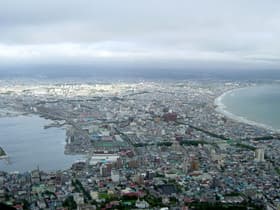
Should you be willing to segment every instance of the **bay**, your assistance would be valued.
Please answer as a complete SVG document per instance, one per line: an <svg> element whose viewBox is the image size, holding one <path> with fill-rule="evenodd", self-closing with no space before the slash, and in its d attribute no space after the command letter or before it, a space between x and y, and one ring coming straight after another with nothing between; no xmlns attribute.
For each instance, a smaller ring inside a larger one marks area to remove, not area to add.
<svg viewBox="0 0 280 210"><path fill-rule="evenodd" d="M225 93L219 100L222 107L223 112L228 114L229 117L248 123L257 125L271 129L276 130L280 130L280 85L275 84L273 85L263 85L245 88L238 89Z"/></svg>
<svg viewBox="0 0 280 210"><path fill-rule="evenodd" d="M65 169L71 167L72 163L81 158L81 156L64 155L64 150L66 135L66 131L62 128L54 128L44 129L44 125L49 125L52 121L48 120L32 115L27 116L7 117L0 118L0 146L5 150L9 157L9 163L4 160L0 160L0 171L6 171L10 172L17 171L22 172L34 170L38 167L43 170L50 171Z"/></svg>

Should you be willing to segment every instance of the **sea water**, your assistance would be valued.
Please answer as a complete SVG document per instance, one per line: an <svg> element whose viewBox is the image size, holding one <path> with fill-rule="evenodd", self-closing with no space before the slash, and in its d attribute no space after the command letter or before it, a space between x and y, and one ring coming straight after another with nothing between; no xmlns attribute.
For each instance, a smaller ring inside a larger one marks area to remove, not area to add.
<svg viewBox="0 0 280 210"><path fill-rule="evenodd" d="M251 87L237 89L224 94L215 101L218 102L219 108L223 113L230 117L244 122L261 126L276 130L280 130L280 85L275 84L273 85L263 85Z"/></svg>
<svg viewBox="0 0 280 210"><path fill-rule="evenodd" d="M43 170L50 171L66 169L71 167L72 163L81 158L81 156L72 156L64 154L64 150L66 135L66 131L62 128L54 128L44 129L44 125L49 125L52 121L33 115L27 115L29 116L6 117L0 118L0 146L5 150L9 157L8 161L4 160L0 160L0 171L6 171L11 172L16 171L23 172L33 170L38 167Z"/></svg>

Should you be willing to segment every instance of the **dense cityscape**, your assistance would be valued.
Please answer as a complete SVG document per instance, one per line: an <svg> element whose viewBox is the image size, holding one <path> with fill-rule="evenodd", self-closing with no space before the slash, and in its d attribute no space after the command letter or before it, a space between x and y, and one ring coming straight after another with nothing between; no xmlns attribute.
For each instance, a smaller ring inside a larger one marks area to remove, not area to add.
<svg viewBox="0 0 280 210"><path fill-rule="evenodd" d="M27 209L132 209L280 209L280 135L275 131L231 119L222 113L217 103L217 98L227 91L255 85L251 82L182 81L176 82L164 82L113 83L95 84L90 83L40 84L30 85L4 83L0 85L0 116L36 115L53 121L44 128L60 127L66 130L64 154L69 155L84 155L84 159L74 162L70 168L56 171L44 171L39 167L27 172L0 172L0 203L18 210ZM0 161L5 161L9 164L9 155L0 144Z"/></svg>

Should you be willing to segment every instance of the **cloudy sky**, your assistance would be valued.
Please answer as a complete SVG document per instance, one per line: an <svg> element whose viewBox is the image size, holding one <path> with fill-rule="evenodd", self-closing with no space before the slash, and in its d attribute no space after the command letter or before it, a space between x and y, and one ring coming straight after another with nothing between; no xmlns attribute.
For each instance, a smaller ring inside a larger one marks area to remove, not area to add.
<svg viewBox="0 0 280 210"><path fill-rule="evenodd" d="M48 0L43 1L37 0L0 0L0 65L14 64L75 63L114 63L119 62L124 63L150 63L157 64L172 63L179 63L186 67L190 65L201 65L205 67L219 65L231 65L237 68L280 68L280 0L274 0L147 0Z"/></svg>

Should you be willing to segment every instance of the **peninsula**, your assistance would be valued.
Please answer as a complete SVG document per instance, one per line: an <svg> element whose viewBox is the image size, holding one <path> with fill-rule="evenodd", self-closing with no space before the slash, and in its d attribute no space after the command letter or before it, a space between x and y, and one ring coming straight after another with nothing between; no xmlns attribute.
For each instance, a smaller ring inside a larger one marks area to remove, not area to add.
<svg viewBox="0 0 280 210"><path fill-rule="evenodd" d="M0 148L0 158L6 157L7 155L3 148L1 146Z"/></svg>

